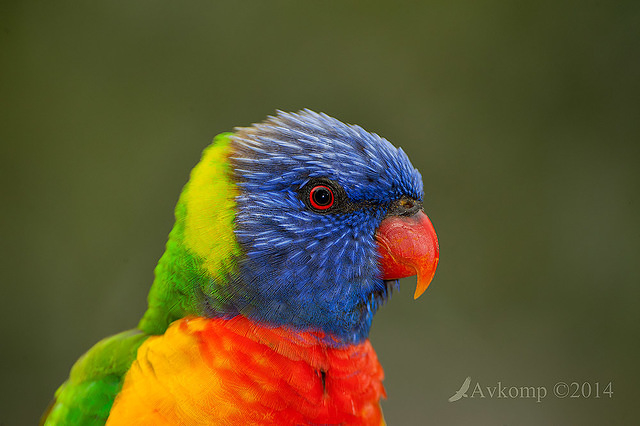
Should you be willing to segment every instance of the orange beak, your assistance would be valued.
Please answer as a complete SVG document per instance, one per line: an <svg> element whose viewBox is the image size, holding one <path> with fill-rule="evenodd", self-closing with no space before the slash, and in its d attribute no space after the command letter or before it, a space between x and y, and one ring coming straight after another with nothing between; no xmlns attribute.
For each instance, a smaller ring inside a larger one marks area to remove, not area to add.
<svg viewBox="0 0 640 426"><path fill-rule="evenodd" d="M376 235L382 270L382 279L391 280L417 275L417 285L414 296L416 300L427 288L434 276L439 258L439 248L436 234L432 223L423 211L419 211L411 216L389 216L382 221Z"/></svg>

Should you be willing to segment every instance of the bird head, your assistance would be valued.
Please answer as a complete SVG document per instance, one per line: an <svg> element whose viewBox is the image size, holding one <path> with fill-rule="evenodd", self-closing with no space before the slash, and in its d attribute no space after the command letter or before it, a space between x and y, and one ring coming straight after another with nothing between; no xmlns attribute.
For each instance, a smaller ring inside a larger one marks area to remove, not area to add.
<svg viewBox="0 0 640 426"><path fill-rule="evenodd" d="M149 300L150 307L140 327L153 329L185 315L218 316L231 317L239 314L262 324L321 332L336 344L360 342L367 337L374 313L389 296L398 279L418 274L416 298L426 289L434 274L438 260L438 244L434 229L423 210L423 189L421 177L404 152L377 135L322 114L304 110L298 113L279 113L263 122L216 138L192 173L176 209L176 224L170 236L167 251L159 263Z"/></svg>

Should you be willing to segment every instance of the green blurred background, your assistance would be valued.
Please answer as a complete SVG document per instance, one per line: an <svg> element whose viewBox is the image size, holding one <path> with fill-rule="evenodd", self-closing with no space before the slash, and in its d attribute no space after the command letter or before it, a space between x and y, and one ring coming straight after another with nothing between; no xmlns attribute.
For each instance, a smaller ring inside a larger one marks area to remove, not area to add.
<svg viewBox="0 0 640 426"><path fill-rule="evenodd" d="M4 425L34 424L76 358L102 337L134 326L145 309L147 292L173 220L172 211L178 195L199 155L215 134L258 121L277 109L296 110L307 106L378 133L406 150L425 180L427 209L441 242L441 263L431 288L417 301L412 300L415 279L404 279L401 291L377 314L371 337L385 370L388 399L383 406L389 425L449 424L526 425L557 424L635 424L638 418L640 334L639 298L640 90L640 2L625 2L477 2L175 1L3 2L0 8L0 91L2 287L0 423ZM483 386L546 386L549 392L557 381L613 383L613 398L519 399L465 399L452 404L447 401L467 375Z"/></svg>

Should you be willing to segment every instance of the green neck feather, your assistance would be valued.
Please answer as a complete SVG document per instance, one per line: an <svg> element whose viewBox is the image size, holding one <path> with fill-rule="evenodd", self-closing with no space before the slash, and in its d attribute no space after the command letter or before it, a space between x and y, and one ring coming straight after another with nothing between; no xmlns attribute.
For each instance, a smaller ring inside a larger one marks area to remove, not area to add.
<svg viewBox="0 0 640 426"><path fill-rule="evenodd" d="M148 297L148 308L138 327L148 334L162 334L171 322L189 315L202 315L205 310L223 311L214 304L222 304L231 296L227 285L229 275L236 270L235 259L241 254L233 231L237 188L230 178L231 172L227 159L230 151L231 133L225 133L215 137L213 142L203 153L201 160L192 171L190 179L183 189L175 210L176 222L169 236L166 249L155 270L155 278Z"/></svg>

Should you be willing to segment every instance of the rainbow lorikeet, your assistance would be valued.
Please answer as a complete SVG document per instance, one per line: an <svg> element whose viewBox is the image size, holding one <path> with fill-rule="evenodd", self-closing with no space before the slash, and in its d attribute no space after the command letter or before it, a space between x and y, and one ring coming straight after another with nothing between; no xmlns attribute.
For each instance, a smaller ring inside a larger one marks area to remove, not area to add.
<svg viewBox="0 0 640 426"><path fill-rule="evenodd" d="M137 328L102 340L76 362L67 381L57 390L54 401L43 419L45 425L278 424L384 424L379 402L384 395L382 369L367 338L375 311L389 297L399 278L418 274L415 298L424 292L434 275L439 256L436 234L423 209L423 189L421 177L404 152L377 135L322 114L306 110L296 113L280 112L264 122L217 136L205 151L182 192L175 211L176 221L158 265L148 299L148 308Z"/></svg>

